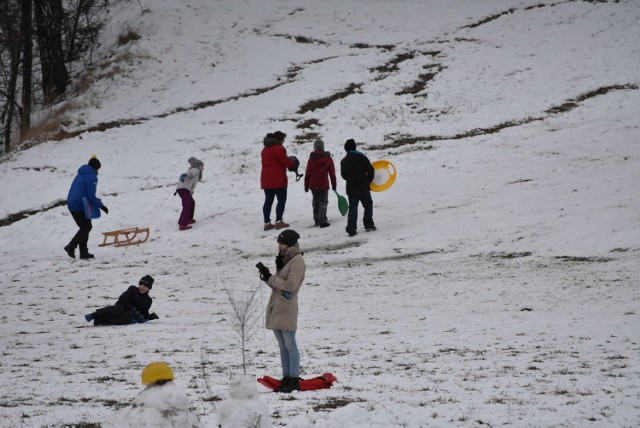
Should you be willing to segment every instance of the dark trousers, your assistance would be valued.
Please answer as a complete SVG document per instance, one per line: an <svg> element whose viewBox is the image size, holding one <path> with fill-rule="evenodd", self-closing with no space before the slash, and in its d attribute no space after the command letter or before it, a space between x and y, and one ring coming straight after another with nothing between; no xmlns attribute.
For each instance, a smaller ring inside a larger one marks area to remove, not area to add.
<svg viewBox="0 0 640 428"><path fill-rule="evenodd" d="M329 190L312 190L311 191L313 198L312 200L313 214L314 221L316 225L322 224L328 222L327 215L328 200Z"/></svg>
<svg viewBox="0 0 640 428"><path fill-rule="evenodd" d="M271 212L273 203L275 198L277 197L276 214L276 221L282 221L287 198L287 188L278 188L276 189L264 189L265 197L265 201L263 207L263 212L264 220L265 224L271 222Z"/></svg>
<svg viewBox="0 0 640 428"><path fill-rule="evenodd" d="M180 225L187 226L194 217L195 209L195 201L191 193L188 189L178 189L177 191L182 201L182 207L183 207L178 223Z"/></svg>
<svg viewBox="0 0 640 428"><path fill-rule="evenodd" d="M370 191L354 193L348 194L349 206L348 217L348 221L346 229L347 233L353 233L357 231L358 204L361 203L364 209L363 221L365 228L375 227L373 219L373 203Z"/></svg>
<svg viewBox="0 0 640 428"><path fill-rule="evenodd" d="M79 229L75 235L70 242L69 245L74 251L76 247L79 247L81 255L88 253L88 244L89 234L92 229L92 224L91 220L86 218L84 211L71 211L72 216Z"/></svg>
<svg viewBox="0 0 640 428"><path fill-rule="evenodd" d="M92 314L95 325L122 325L131 324L133 316L132 311L125 309L121 304L115 304L117 305L104 307L97 310Z"/></svg>

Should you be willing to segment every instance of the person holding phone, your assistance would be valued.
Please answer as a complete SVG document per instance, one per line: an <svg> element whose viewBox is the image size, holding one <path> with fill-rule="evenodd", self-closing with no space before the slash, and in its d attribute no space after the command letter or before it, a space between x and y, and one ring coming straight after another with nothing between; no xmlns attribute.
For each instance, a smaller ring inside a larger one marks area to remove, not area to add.
<svg viewBox="0 0 640 428"><path fill-rule="evenodd" d="M272 290L266 310L265 325L267 329L273 330L279 346L283 375L282 386L275 391L287 393L300 389L300 358L295 336L297 328L298 311L298 295L305 277L306 265L298 241L300 235L292 229L288 229L281 232L277 238L279 252L276 258L276 275L272 274L268 268L260 263L257 266L260 271L260 277Z"/></svg>

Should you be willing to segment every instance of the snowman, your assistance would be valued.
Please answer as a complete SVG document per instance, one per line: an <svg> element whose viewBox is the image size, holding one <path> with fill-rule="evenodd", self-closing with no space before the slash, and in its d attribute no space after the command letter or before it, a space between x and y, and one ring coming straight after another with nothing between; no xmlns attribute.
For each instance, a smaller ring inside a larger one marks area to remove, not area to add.
<svg viewBox="0 0 640 428"><path fill-rule="evenodd" d="M269 412L266 406L258 397L257 385L256 381L253 377L245 375L240 375L233 380L229 388L229 398L222 402L218 409L218 427L223 428L271 428L272 426Z"/></svg>
<svg viewBox="0 0 640 428"><path fill-rule="evenodd" d="M128 427L143 428L147 427L162 428L202 428L197 416L189 410L189 397L175 385L172 369L164 362L153 362L144 368L141 376L142 384L147 386L134 400L130 405L121 409L108 421L104 424L102 428L123 428Z"/></svg>

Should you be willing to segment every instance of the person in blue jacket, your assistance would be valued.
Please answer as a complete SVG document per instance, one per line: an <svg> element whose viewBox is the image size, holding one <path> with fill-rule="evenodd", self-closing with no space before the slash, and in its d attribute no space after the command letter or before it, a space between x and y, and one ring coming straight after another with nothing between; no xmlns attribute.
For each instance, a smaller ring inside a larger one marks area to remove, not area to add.
<svg viewBox="0 0 640 428"><path fill-rule="evenodd" d="M108 209L96 195L98 179L97 175L101 165L100 161L94 156L89 160L88 164L81 166L71 185L67 198L67 206L73 218L79 229L73 238L64 249L70 258L75 258L75 250L78 246L80 253L79 255L80 259L90 259L95 257L88 252L88 244L89 234L92 228L92 224L91 219L86 219L83 202L85 197L93 208L99 208L108 215Z"/></svg>

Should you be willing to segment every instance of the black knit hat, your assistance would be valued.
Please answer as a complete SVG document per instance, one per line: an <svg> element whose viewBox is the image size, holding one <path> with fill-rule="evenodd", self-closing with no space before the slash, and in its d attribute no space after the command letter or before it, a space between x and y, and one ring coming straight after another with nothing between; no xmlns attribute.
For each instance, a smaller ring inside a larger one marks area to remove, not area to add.
<svg viewBox="0 0 640 428"><path fill-rule="evenodd" d="M149 275L145 275L140 279L139 284L145 285L146 286L150 289L152 288L154 281L153 277L152 277Z"/></svg>
<svg viewBox="0 0 640 428"><path fill-rule="evenodd" d="M88 165L92 167L93 169L97 170L101 168L101 164L99 160L95 157L93 157L88 161Z"/></svg>
<svg viewBox="0 0 640 428"><path fill-rule="evenodd" d="M348 139L345 144L344 147L347 152L356 150L356 144L355 140L351 139Z"/></svg>
<svg viewBox="0 0 640 428"><path fill-rule="evenodd" d="M281 142L283 142L287 135L284 133L280 131L277 131L273 133L273 135L274 137Z"/></svg>
<svg viewBox="0 0 640 428"><path fill-rule="evenodd" d="M300 236L296 231L291 229L287 229L279 234L277 238L277 242L280 243L287 245L289 247L295 245L300 237Z"/></svg>

